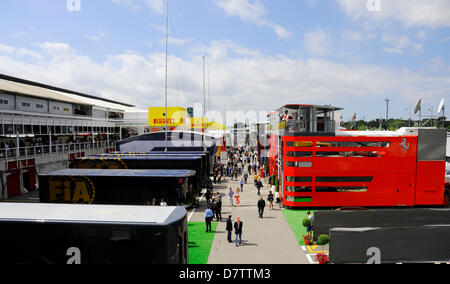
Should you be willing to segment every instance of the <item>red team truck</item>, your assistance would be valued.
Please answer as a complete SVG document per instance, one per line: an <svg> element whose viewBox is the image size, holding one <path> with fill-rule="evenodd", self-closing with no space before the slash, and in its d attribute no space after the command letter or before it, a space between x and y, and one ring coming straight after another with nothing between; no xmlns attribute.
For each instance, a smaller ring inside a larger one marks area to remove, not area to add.
<svg viewBox="0 0 450 284"><path fill-rule="evenodd" d="M403 128L397 131L340 131L340 108L329 106L305 105L286 105L278 110L269 114L270 122L271 146L269 157L271 174L278 176L283 205L290 208L383 207L441 206L448 205L448 189L445 189L446 148L447 134L445 129L427 128Z"/></svg>

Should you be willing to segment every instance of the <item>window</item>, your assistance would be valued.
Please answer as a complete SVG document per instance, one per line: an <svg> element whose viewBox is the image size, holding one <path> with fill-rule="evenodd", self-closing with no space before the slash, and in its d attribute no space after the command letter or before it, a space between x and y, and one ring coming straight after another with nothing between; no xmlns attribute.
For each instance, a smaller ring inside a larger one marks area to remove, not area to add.
<svg viewBox="0 0 450 284"><path fill-rule="evenodd" d="M9 103L9 101L7 100L0 99L0 104L3 104L8 105Z"/></svg>
<svg viewBox="0 0 450 284"><path fill-rule="evenodd" d="M299 193L302 192L312 192L312 187L296 187L286 186L286 191L291 192Z"/></svg>
<svg viewBox="0 0 450 284"><path fill-rule="evenodd" d="M373 181L373 177L316 177L316 182L371 182Z"/></svg>
<svg viewBox="0 0 450 284"><path fill-rule="evenodd" d="M361 193L366 192L368 191L368 187L350 187L346 186L348 187L316 187L316 192L320 192L329 193L337 192L341 193L346 192Z"/></svg>
<svg viewBox="0 0 450 284"><path fill-rule="evenodd" d="M291 202L308 202L308 203L312 202L312 197L300 197L286 196L286 201Z"/></svg>
<svg viewBox="0 0 450 284"><path fill-rule="evenodd" d="M287 156L290 157L295 157L299 158L304 157L311 157L313 156L313 152L300 152L296 151L298 152L289 151L288 153L287 151Z"/></svg>
<svg viewBox="0 0 450 284"><path fill-rule="evenodd" d="M44 105L40 104L36 104L36 108L40 109L44 109Z"/></svg>
<svg viewBox="0 0 450 284"><path fill-rule="evenodd" d="M311 168L312 166L312 162L295 162L287 161L286 163L287 167L294 167L307 168Z"/></svg>
<svg viewBox="0 0 450 284"><path fill-rule="evenodd" d="M390 142L376 142L378 141L373 142L369 142L351 141L333 141L331 142L318 142L317 141L316 146L320 148L323 147L381 147L386 148L390 146Z"/></svg>
<svg viewBox="0 0 450 284"><path fill-rule="evenodd" d="M30 103L24 102L22 102L22 107L30 107L31 106Z"/></svg>
<svg viewBox="0 0 450 284"><path fill-rule="evenodd" d="M286 144L287 147L313 147L313 142L311 141L287 141Z"/></svg>
<svg viewBox="0 0 450 284"><path fill-rule="evenodd" d="M312 182L313 178L311 177L291 177L287 176L286 178L287 182Z"/></svg>
<svg viewBox="0 0 450 284"><path fill-rule="evenodd" d="M330 152L318 151L316 154L317 157L345 157L349 158L352 157L383 157L379 153L375 151L373 152L347 152L343 151L337 152Z"/></svg>

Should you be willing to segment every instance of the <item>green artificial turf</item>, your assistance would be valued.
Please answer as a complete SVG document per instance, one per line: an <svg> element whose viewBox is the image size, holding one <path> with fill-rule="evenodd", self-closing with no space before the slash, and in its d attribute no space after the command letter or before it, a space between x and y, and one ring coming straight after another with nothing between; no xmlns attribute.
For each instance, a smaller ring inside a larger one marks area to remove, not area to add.
<svg viewBox="0 0 450 284"><path fill-rule="evenodd" d="M188 240L189 242L188 246L189 250L189 264L207 264L215 234L217 227L217 222L212 222L212 232L205 233L206 227L205 222L189 222L188 225Z"/></svg>
<svg viewBox="0 0 450 284"><path fill-rule="evenodd" d="M307 235L306 227L303 227L303 223L302 225L303 220L308 218L307 211L311 212L314 216L314 211L310 210L299 210L285 209L284 208L283 213L290 226L296 237L296 238L301 246L302 246L306 245L304 244L303 235Z"/></svg>

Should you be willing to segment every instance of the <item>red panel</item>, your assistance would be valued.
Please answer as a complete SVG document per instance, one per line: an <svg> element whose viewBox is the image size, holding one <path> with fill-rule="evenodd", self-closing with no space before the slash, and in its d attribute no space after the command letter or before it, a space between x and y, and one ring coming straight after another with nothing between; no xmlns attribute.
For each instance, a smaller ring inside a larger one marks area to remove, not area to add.
<svg viewBox="0 0 450 284"><path fill-rule="evenodd" d="M415 199L416 205L444 205L444 195L445 173L445 161L419 161L417 164L417 171L416 194Z"/></svg>
<svg viewBox="0 0 450 284"><path fill-rule="evenodd" d="M11 171L9 175L7 177L7 188L8 198L10 198L15 197L20 195L20 177L19 170L13 170L15 171Z"/></svg>
<svg viewBox="0 0 450 284"><path fill-rule="evenodd" d="M31 167L30 169L29 167L29 171L30 187L30 191L35 191L36 189L36 169L35 167Z"/></svg>
<svg viewBox="0 0 450 284"><path fill-rule="evenodd" d="M417 136L391 137L296 137L286 136L283 143L287 141L314 141L313 147L288 147L284 144L283 156L284 156L283 172L284 186L311 186L314 192L306 193L295 193L284 191L284 205L292 207L334 207L357 206L375 207L390 206L414 206L416 168ZM334 142L332 141L390 142L389 147L352 147L338 148L324 147L316 148L316 142ZM343 152L377 152L379 157L316 157L317 151ZM317 186L353 186L368 187L367 192L315 192ZM323 183L315 182L316 177L373 177L372 182L345 182ZM313 177L313 183L291 183L286 180L286 176L297 177ZM300 158L287 156L287 151L298 151L313 152L313 157ZM312 167L286 167L286 161L307 162L312 162ZM286 196L303 197L312 197L311 202L286 202ZM405 137L410 146L406 152L401 145Z"/></svg>

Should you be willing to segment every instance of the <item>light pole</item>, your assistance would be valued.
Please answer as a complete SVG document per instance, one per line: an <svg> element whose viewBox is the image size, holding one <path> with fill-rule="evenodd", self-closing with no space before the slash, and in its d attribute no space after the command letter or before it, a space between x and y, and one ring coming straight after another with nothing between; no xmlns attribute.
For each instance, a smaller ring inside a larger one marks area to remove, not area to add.
<svg viewBox="0 0 450 284"><path fill-rule="evenodd" d="M167 0L166 3L167 4L166 9L166 44L165 73L165 152L169 151L168 150L168 42L169 22L169 0Z"/></svg>
<svg viewBox="0 0 450 284"><path fill-rule="evenodd" d="M203 55L201 55L201 56L203 60L203 97L202 116L202 143L205 153L206 151L206 146L204 141L205 139L205 117L206 99L206 95L205 68L205 63L206 57Z"/></svg>
<svg viewBox="0 0 450 284"><path fill-rule="evenodd" d="M386 129L388 129L389 112L389 102L392 101L388 98L385 99L386 103Z"/></svg>

